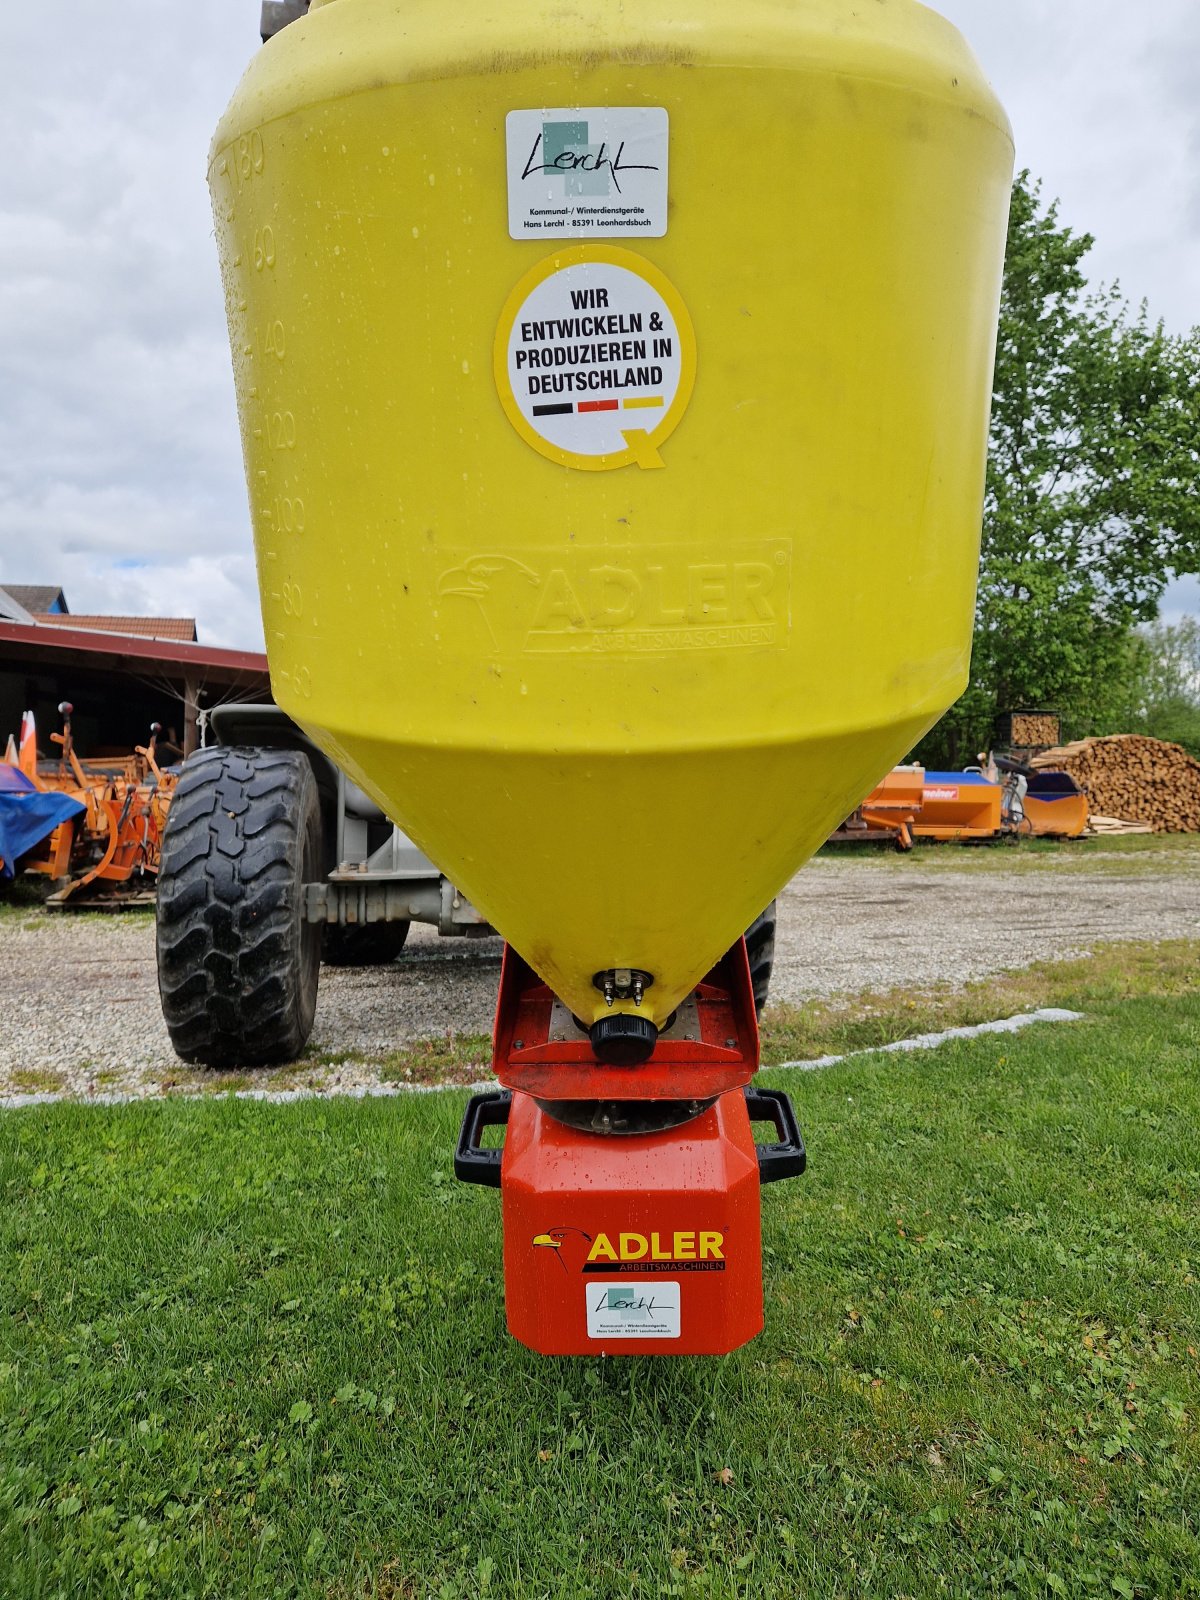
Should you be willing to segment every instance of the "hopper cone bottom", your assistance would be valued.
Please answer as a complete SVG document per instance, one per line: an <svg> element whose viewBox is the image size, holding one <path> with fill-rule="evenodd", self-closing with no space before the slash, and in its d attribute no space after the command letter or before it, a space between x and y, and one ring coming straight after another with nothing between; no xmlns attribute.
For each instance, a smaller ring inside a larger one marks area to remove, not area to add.
<svg viewBox="0 0 1200 1600"><path fill-rule="evenodd" d="M607 1010L591 978L602 970L627 965L654 975L640 1012L660 1025L880 775L918 732L891 728L870 735L814 740L803 744L607 757L415 749L337 741L336 757L395 817L580 1019L591 1022Z"/></svg>

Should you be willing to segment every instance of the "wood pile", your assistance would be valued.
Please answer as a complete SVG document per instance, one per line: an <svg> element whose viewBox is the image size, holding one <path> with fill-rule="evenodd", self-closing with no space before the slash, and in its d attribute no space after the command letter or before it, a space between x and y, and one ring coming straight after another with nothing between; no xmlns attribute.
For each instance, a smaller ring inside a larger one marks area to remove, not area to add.
<svg viewBox="0 0 1200 1600"><path fill-rule="evenodd" d="M1089 813L1087 832L1089 836L1117 836L1154 834L1155 829L1149 823L1125 821L1121 819L1093 813Z"/></svg>
<svg viewBox="0 0 1200 1600"><path fill-rule="evenodd" d="M1002 720L1004 737L1001 742L1007 743L1014 747L1033 748L1057 745L1061 735L1060 719L1056 714L1032 711L1012 712Z"/></svg>
<svg viewBox="0 0 1200 1600"><path fill-rule="evenodd" d="M1094 826L1097 812L1107 819L1146 823L1153 832L1200 832L1200 763L1180 746L1140 735L1113 735L1081 740L1040 753L1029 763L1034 768L1067 771L1087 796Z"/></svg>

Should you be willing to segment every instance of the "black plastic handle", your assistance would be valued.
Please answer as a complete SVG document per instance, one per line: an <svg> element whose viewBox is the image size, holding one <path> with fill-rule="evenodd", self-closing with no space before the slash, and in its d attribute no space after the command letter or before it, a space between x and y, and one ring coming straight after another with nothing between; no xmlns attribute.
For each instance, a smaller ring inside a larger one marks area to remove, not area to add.
<svg viewBox="0 0 1200 1600"><path fill-rule="evenodd" d="M779 1136L778 1142L768 1144L756 1144L760 1184L775 1182L803 1174L806 1168L806 1151L789 1096L783 1091L760 1088L748 1089L744 1092L750 1122L772 1122Z"/></svg>
<svg viewBox="0 0 1200 1600"><path fill-rule="evenodd" d="M502 1147L483 1148L481 1142L483 1132L490 1127L507 1126L511 1105L511 1094L507 1091L491 1091L471 1096L465 1110L454 1158L455 1177L462 1181L498 1188L501 1182Z"/></svg>

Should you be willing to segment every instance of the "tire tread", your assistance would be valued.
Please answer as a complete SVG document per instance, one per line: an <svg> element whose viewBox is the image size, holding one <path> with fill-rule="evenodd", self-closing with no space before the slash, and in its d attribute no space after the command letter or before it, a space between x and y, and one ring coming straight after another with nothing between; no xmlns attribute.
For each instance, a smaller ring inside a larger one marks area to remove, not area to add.
<svg viewBox="0 0 1200 1600"><path fill-rule="evenodd" d="M183 1061L211 1066L269 1065L295 1059L311 1033L319 970L320 929L304 923L302 901L305 874L319 858L320 804L310 763L300 752L218 746L195 754L185 766L171 806L163 841L157 912L157 957L160 998L173 1047Z"/></svg>
<svg viewBox="0 0 1200 1600"><path fill-rule="evenodd" d="M773 900L768 906L748 927L745 934L756 1011L760 1016L767 1001L773 966L777 917L777 903Z"/></svg>

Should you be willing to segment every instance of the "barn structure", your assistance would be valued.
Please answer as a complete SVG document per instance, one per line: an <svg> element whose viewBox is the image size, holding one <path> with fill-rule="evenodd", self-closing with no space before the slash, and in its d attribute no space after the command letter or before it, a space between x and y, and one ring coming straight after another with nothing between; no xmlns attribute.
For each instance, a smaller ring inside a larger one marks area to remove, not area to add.
<svg viewBox="0 0 1200 1600"><path fill-rule="evenodd" d="M42 754L54 754L48 735L60 725L59 703L71 703L73 732L80 751L90 756L120 755L145 742L152 722L162 724L162 747L183 756L198 748L205 714L226 701L263 701L271 698L266 656L261 652L228 650L198 643L194 618L72 614L60 586L0 586L0 749L8 732L16 733L24 710L35 712Z"/></svg>

